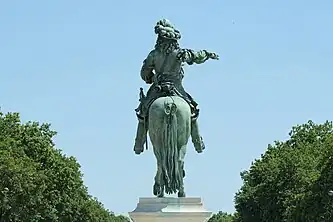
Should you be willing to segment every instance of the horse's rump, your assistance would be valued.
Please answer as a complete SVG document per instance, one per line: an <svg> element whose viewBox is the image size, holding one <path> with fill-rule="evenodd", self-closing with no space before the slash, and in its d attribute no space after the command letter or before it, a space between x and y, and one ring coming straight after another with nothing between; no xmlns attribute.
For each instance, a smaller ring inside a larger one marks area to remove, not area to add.
<svg viewBox="0 0 333 222"><path fill-rule="evenodd" d="M186 101L180 97L176 96L171 96L169 97L162 97L155 100L150 107L149 112L149 133L158 165L158 170L161 170L160 175L160 186L164 185L166 193L170 194L172 193L176 193L183 184L183 170L180 164L183 160L186 151L186 147L190 134L190 130L191 112L190 107Z"/></svg>

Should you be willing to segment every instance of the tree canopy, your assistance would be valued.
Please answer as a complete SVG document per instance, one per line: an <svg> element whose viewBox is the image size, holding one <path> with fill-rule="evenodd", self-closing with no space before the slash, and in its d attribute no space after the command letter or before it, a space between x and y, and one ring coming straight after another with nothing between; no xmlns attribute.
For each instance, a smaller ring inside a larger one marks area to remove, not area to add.
<svg viewBox="0 0 333 222"><path fill-rule="evenodd" d="M46 221L79 222L85 221L98 222L117 222L130 221L126 218L121 216L116 216L105 208L96 198L91 197L83 183L80 166L74 157L68 157L55 147L52 139L57 133L50 129L50 124L40 124L37 122L30 122L22 124L18 113L12 113L4 114L0 112L0 218L0 222L24 221L37 222Z"/></svg>
<svg viewBox="0 0 333 222"><path fill-rule="evenodd" d="M229 214L221 211L219 212L218 213L213 215L208 221L209 222L233 222L234 220L234 216L231 214Z"/></svg>
<svg viewBox="0 0 333 222"><path fill-rule="evenodd" d="M235 198L235 205L237 213L235 221L244 222L255 222L259 221L280 222L284 221L303 222L324 222L333 221L333 198L330 192L333 188L333 177L332 173L333 161L333 130L331 121L323 124L316 124L311 121L302 125L298 125L292 128L289 139L283 142L277 141L272 145L268 146L266 153L262 155L260 159L254 161L249 170L241 173L241 177L243 181L243 185Z"/></svg>

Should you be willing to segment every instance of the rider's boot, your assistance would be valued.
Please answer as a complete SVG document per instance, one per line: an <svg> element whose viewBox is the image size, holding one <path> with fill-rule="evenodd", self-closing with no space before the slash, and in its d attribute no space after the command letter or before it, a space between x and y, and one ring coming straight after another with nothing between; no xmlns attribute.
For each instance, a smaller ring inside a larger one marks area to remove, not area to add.
<svg viewBox="0 0 333 222"><path fill-rule="evenodd" d="M137 128L137 132L136 135L134 148L135 154L139 154L143 152L144 150L144 145L146 141L147 129L145 126L145 125L144 121L140 120L139 121Z"/></svg>
<svg viewBox="0 0 333 222"><path fill-rule="evenodd" d="M200 136L198 123L197 120L198 119L193 119L191 125L191 132L192 142L194 146L196 151L199 153L201 153L205 148L204 141L203 143L203 138Z"/></svg>

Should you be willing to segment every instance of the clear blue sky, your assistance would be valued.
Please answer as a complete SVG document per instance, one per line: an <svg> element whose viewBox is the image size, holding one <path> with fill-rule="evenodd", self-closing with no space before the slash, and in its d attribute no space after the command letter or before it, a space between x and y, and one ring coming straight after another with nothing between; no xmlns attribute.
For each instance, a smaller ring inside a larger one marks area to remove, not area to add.
<svg viewBox="0 0 333 222"><path fill-rule="evenodd" d="M137 106L139 87L145 85L139 76L142 61L153 47L156 39L153 28L157 20L167 17L183 34L182 47L216 51L220 56L220 60L186 68L185 86L201 106L200 126L206 143L206 152L198 155L190 143L186 160L187 177L185 181L187 196L203 196L206 207L214 211L222 210L234 212L233 201L234 194L241 186L239 172L248 168L252 161L265 151L269 142L286 139L291 126L303 123L310 119L319 122L333 119L332 87L333 81L333 2L328 0L311 1L307 0L278 1L256 0L248 1L242 0L179 1L171 0L165 2L124 0L116 1L59 0L55 1L10 1L0 2L0 103L2 110L20 112L23 120L34 120L51 123L58 133L55 144L67 154L76 156L82 167L85 182L91 194L98 197L108 208L118 213L134 210L139 197L151 196L153 180L155 173L155 158L151 150L137 157L132 151L137 122L134 110Z"/></svg>

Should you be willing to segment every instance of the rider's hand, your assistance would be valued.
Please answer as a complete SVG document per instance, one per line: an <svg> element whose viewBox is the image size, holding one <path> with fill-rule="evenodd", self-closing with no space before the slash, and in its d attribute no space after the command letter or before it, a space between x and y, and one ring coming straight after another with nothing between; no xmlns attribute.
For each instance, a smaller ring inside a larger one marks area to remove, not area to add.
<svg viewBox="0 0 333 222"><path fill-rule="evenodd" d="M145 76L145 78L144 79L147 84L152 84L153 82L153 78L154 74L152 71L149 75Z"/></svg>
<svg viewBox="0 0 333 222"><path fill-rule="evenodd" d="M208 55L208 56L210 59L219 60L219 55L213 52L209 52Z"/></svg>

